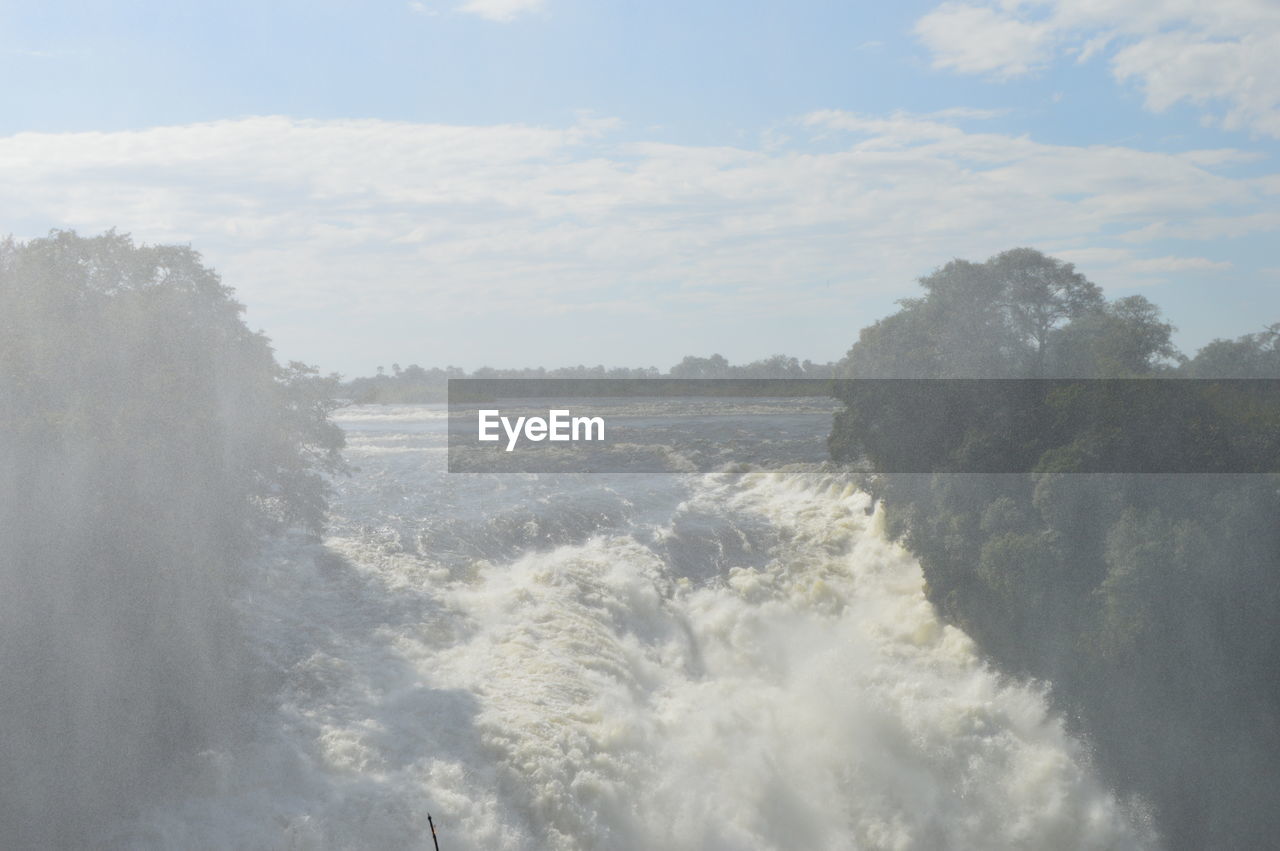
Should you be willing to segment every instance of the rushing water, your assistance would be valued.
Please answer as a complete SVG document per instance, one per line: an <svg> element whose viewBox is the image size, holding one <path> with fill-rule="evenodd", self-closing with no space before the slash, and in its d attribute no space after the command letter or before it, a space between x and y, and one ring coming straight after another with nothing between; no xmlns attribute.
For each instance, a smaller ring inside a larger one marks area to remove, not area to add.
<svg viewBox="0 0 1280 851"><path fill-rule="evenodd" d="M190 785L117 834L117 844L164 847L431 849L428 812L436 819L442 849L970 849L1133 848L1155 844L1136 807L1125 806L1092 774L1084 747L1069 736L1036 687L1003 679L984 666L966 635L940 623L922 594L919 565L881 534L881 517L847 481L820 468L682 475L469 475L444 473L445 414L435 406L343 410L356 475L339 483L333 527L323 546L285 541L257 568L240 603L249 637L271 675L243 747L200 756ZM812 418L817 442L830 419L819 411ZM750 427L751 413L738 410L734 427Z"/></svg>

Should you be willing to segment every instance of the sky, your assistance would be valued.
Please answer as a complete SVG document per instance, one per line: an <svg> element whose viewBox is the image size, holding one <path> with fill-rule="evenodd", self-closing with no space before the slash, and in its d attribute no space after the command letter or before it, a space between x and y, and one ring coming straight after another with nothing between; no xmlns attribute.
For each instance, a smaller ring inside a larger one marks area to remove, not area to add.
<svg viewBox="0 0 1280 851"><path fill-rule="evenodd" d="M1184 351L1280 322L1280 72L1280 3L1275 0L961 0L954 2L495 0L25 2L0 3L0 233L26 240L63 227L88 235L114 228L146 243L190 243L236 292L250 325L272 337L279 356L355 377L395 363L429 366L671 366L684 355L721 353L736 363L782 353L821 362L842 357L860 330L917 292L916 279L956 257L978 260L1024 244L1071 262L1112 297L1141 293L1162 307Z"/></svg>

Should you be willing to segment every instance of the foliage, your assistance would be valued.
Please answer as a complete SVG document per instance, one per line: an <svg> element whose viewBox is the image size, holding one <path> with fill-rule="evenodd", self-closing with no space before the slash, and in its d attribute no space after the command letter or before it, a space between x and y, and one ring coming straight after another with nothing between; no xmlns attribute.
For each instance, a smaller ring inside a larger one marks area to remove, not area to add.
<svg viewBox="0 0 1280 851"><path fill-rule="evenodd" d="M324 522L328 475L342 470L342 432L328 420L336 381L300 364L277 366L268 340L244 326L241 306L194 250L180 246L140 246L113 231L91 239L58 231L41 240L0 243L0 647L0 789L26 791L0 799L0 820L13 847L77 846L87 841L84 833L142 789L159 789L178 755L193 753L225 733L248 690L230 600L240 566L264 533L294 526L316 533Z"/></svg>
<svg viewBox="0 0 1280 851"><path fill-rule="evenodd" d="M998 382L864 382L836 419L830 446L836 460L870 462L875 469L910 472L867 476L866 485L887 507L887 529L919 556L928 594L945 618L964 627L1002 668L1053 682L1053 697L1095 743L1098 761L1115 781L1151 800L1172 847L1265 847L1280 830L1280 814L1261 799L1280 782L1280 620L1280 477L1272 475L1163 475L1091 472L1143 469L1155 458L1199 468L1274 470L1280 448L1276 393L1219 383L1117 382L1024 382L1026 399L992 389ZM1280 325L1231 341L1214 341L1189 360L1171 346L1171 327L1148 300L1136 296L1109 302L1066 264L1020 248L979 264L956 260L920 281L926 293L862 332L840 367L846 376L865 378L1223 377L1280 378Z"/></svg>
<svg viewBox="0 0 1280 851"><path fill-rule="evenodd" d="M1176 355L1170 340L1173 327L1160 321L1158 309L1140 295L1107 303L1099 288L1066 264L1027 247L1002 253L981 263L955 259L919 281L926 295L900 301L902 310L862 330L858 340L838 367L842 377L909 378L979 378L1122 377L1152 373Z"/></svg>

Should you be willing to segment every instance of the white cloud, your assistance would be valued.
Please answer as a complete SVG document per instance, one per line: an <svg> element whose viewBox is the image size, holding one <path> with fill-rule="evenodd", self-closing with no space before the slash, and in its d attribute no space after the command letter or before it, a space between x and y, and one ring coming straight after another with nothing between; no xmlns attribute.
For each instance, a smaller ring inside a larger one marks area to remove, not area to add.
<svg viewBox="0 0 1280 851"><path fill-rule="evenodd" d="M458 8L464 12L475 14L490 20L500 22L509 22L525 14L539 10L543 5L543 0L468 0Z"/></svg>
<svg viewBox="0 0 1280 851"><path fill-rule="evenodd" d="M916 34L933 53L935 67L950 69L966 73L991 73L1001 76L1014 76L1025 73L1043 64L1048 57L1051 29L1047 24L1023 20L1000 9L949 1L922 18L915 27Z"/></svg>
<svg viewBox="0 0 1280 851"><path fill-rule="evenodd" d="M1224 271L1230 269L1233 264L1229 261L1216 261L1203 257L1189 257L1165 256L1130 261L1128 265L1135 273L1144 274L1164 275L1170 273L1190 271Z"/></svg>
<svg viewBox="0 0 1280 851"><path fill-rule="evenodd" d="M918 20L914 31L932 54L935 67L1007 78L1035 71L1060 54L1072 54L1082 63L1109 51L1112 71L1118 81L1134 83L1143 91L1147 108L1158 112L1184 101L1205 109L1208 120L1231 130L1246 130L1280 139L1280 74L1275 73L1276 57L1280 51L1280 5L1272 0L1218 0L1212 4L1191 0L1004 0L1000 2L947 2Z"/></svg>
<svg viewBox="0 0 1280 851"><path fill-rule="evenodd" d="M1174 277L1220 277L1233 269L1233 263L1199 256L1171 256L1139 257L1124 249L1105 247L1082 248L1070 248L1054 252L1055 256L1073 263L1081 269L1106 269L1107 281L1115 288L1142 288L1154 286Z"/></svg>
<svg viewBox="0 0 1280 851"><path fill-rule="evenodd" d="M939 114L872 116L825 110L796 121L796 132L826 134L821 150L794 141L764 150L614 141L614 122L588 116L566 127L431 125L370 120L310 121L266 117L111 133L23 134L0 138L0 231L33 237L52 227L72 227L91 234L113 226L149 242L189 242L205 253L275 338L305 353L333 344L333 328L377 328L382 338L408 315L478 322L505 310L530 318L560 313L686 316L703 309L709 317L840 312L869 294L887 300L911 293L913 278L955 255L978 259L1015 245L1031 245L1075 259L1100 284L1144 282L1220 268L1199 257L1169 256L1158 240L1214 239L1243 229L1280 232L1274 205L1275 177L1239 177L1218 168L1244 156L1237 151L1148 152L1124 147L1047 145L1019 136L963 130Z"/></svg>

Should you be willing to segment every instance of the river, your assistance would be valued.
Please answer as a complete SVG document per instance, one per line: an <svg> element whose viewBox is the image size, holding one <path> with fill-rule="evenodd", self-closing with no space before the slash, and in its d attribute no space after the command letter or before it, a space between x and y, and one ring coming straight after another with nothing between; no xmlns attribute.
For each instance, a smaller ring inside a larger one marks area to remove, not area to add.
<svg viewBox="0 0 1280 851"><path fill-rule="evenodd" d="M996 675L961 631L940 622L923 595L921 569L908 552L883 537L882 516L847 478L814 462L766 472L737 466L720 473L499 475L445 473L445 412L439 405L343 408L354 475L337 483L330 534L322 543L285 539L255 565L238 606L265 683L240 746L199 755L190 784L127 828L120 841L136 846L298 849L430 849L430 813L443 849L1053 849L1149 847L1157 844L1139 805L1119 799L1091 770L1087 749L1049 709L1042 687ZM741 429L772 429L770 416L729 401L706 403ZM817 408L809 413L817 446L831 419Z"/></svg>

